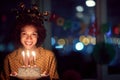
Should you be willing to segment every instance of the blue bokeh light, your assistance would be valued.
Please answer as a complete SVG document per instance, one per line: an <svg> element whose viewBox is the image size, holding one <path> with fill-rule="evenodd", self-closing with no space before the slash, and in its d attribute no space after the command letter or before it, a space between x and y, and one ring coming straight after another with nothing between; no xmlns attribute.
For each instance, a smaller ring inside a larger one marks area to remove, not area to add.
<svg viewBox="0 0 120 80"><path fill-rule="evenodd" d="M75 44L75 49L79 51L83 50L84 46L82 42L79 42Z"/></svg>

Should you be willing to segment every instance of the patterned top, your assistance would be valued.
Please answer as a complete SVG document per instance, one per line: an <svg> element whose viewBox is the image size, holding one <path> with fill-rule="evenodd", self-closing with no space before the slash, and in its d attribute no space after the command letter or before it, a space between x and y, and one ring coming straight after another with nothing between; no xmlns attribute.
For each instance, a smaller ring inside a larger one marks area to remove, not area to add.
<svg viewBox="0 0 120 80"><path fill-rule="evenodd" d="M56 67L56 59L53 53L52 52L41 47L38 47L37 50L36 55L36 59L35 63L37 67L39 67L41 71L39 72L43 73L45 70L49 75L51 80L55 79L55 80L59 79L59 78ZM22 50L20 47L19 49L18 49L14 51L10 54L6 56L4 63L5 78L5 80L9 80L11 78L9 76L11 72L18 72L18 68L22 66L23 66L23 58L21 54ZM30 63L32 66L34 62L32 62Z"/></svg>

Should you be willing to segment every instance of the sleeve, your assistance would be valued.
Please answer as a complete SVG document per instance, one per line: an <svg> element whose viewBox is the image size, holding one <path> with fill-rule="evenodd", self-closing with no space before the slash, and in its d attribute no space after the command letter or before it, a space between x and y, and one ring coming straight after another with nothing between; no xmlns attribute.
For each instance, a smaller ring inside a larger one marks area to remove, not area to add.
<svg viewBox="0 0 120 80"><path fill-rule="evenodd" d="M49 75L50 73L50 78L53 80L59 80L59 77L57 71L57 63L56 58L53 54L50 59L49 66L50 64Z"/></svg>
<svg viewBox="0 0 120 80"><path fill-rule="evenodd" d="M3 70L5 80L10 80L10 75L9 77L10 73L10 70L9 65L10 67L9 62L8 56L7 55L4 61L4 68L3 66L4 72Z"/></svg>

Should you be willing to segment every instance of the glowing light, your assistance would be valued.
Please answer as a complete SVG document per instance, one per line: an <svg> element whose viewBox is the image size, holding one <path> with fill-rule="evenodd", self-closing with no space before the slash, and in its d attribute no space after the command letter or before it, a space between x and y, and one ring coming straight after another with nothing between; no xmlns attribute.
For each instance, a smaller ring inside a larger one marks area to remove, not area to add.
<svg viewBox="0 0 120 80"><path fill-rule="evenodd" d="M78 44L77 42L75 46L76 50L80 50L79 51L83 49L84 47L83 43L82 42L78 42Z"/></svg>
<svg viewBox="0 0 120 80"><path fill-rule="evenodd" d="M95 45L96 43L96 38L94 36L91 40L91 44Z"/></svg>
<svg viewBox="0 0 120 80"><path fill-rule="evenodd" d="M117 36L119 33L119 28L117 27L114 28L114 32Z"/></svg>
<svg viewBox="0 0 120 80"><path fill-rule="evenodd" d="M58 42L59 45L65 45L65 40L63 39L59 39Z"/></svg>
<svg viewBox="0 0 120 80"><path fill-rule="evenodd" d="M81 12L85 11L83 10L85 9L81 6L77 6L76 9L76 11Z"/></svg>
<svg viewBox="0 0 120 80"><path fill-rule="evenodd" d="M59 49L63 48L63 45L59 45L54 47L57 49Z"/></svg>
<svg viewBox="0 0 120 80"><path fill-rule="evenodd" d="M56 42L54 37L52 37L51 40L51 44L54 45L55 45Z"/></svg>
<svg viewBox="0 0 120 80"><path fill-rule="evenodd" d="M22 53L21 53L23 58L23 62L25 66L25 52L23 50Z"/></svg>
<svg viewBox="0 0 120 80"><path fill-rule="evenodd" d="M95 1L91 0L87 0L86 3L87 6L90 7L94 7L96 5Z"/></svg>
<svg viewBox="0 0 120 80"><path fill-rule="evenodd" d="M108 36L112 35L111 34L111 29L109 29L109 31L105 34Z"/></svg>
<svg viewBox="0 0 120 80"><path fill-rule="evenodd" d="M120 46L120 38L110 37L109 37L105 35L104 34L105 43L114 44L116 44Z"/></svg>
<svg viewBox="0 0 120 80"><path fill-rule="evenodd" d="M84 35L83 35L79 37L79 41L81 41L82 42L85 37Z"/></svg>
<svg viewBox="0 0 120 80"><path fill-rule="evenodd" d="M87 37L85 37L82 42L85 44L83 45L87 45L91 42L90 41Z"/></svg>
<svg viewBox="0 0 120 80"><path fill-rule="evenodd" d="M36 55L35 51L32 51L33 61L35 66L36 56Z"/></svg>
<svg viewBox="0 0 120 80"><path fill-rule="evenodd" d="M91 40L93 38L91 37L93 36L89 35L86 37L89 38Z"/></svg>

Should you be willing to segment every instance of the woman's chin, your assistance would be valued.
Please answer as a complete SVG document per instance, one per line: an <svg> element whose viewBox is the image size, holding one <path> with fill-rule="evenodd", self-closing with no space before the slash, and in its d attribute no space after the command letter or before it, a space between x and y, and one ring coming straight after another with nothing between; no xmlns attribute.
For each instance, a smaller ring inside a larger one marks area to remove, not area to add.
<svg viewBox="0 0 120 80"><path fill-rule="evenodd" d="M33 49L32 47L26 47L24 48L28 50Z"/></svg>
<svg viewBox="0 0 120 80"><path fill-rule="evenodd" d="M25 49L30 50L34 50L36 48L34 47L25 47Z"/></svg>

